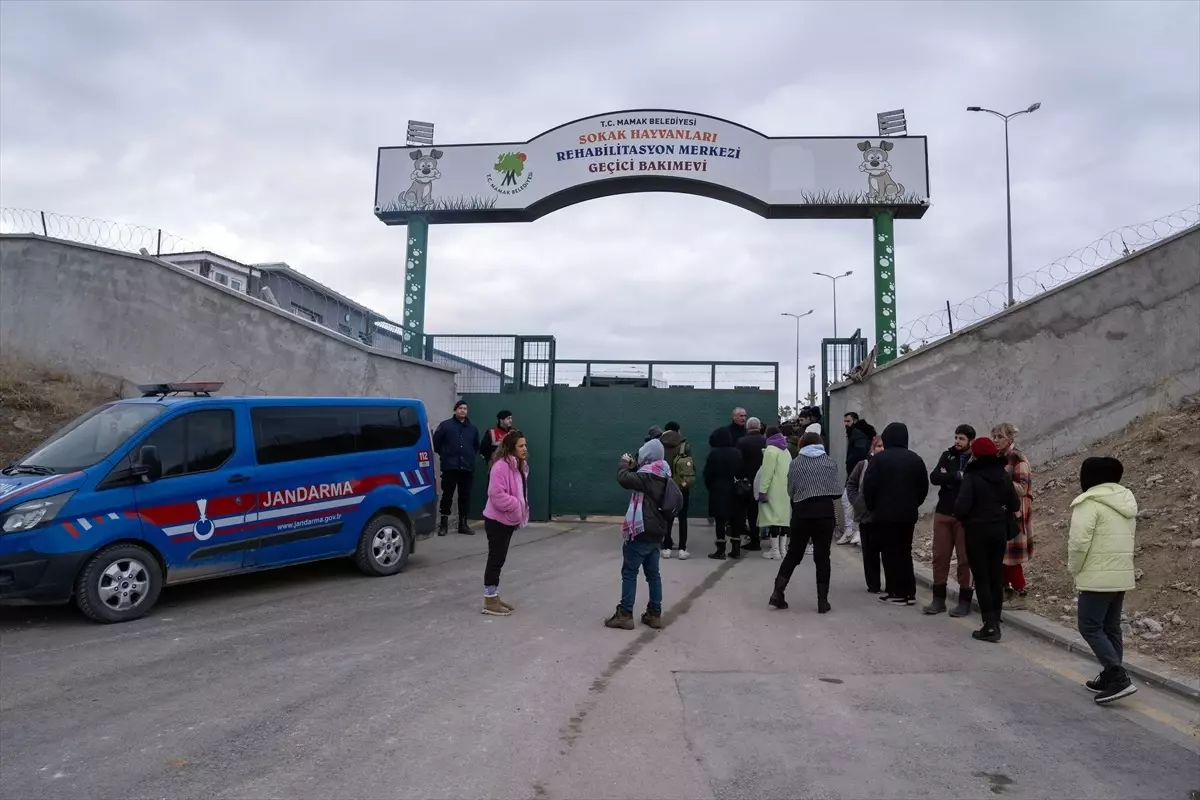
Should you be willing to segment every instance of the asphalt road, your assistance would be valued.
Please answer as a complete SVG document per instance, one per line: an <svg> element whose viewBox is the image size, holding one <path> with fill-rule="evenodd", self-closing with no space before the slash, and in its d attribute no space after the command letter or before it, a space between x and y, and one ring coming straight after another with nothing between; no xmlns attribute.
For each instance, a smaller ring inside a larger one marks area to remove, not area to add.
<svg viewBox="0 0 1200 800"><path fill-rule="evenodd" d="M1092 664L1009 631L1000 646L972 641L967 623L880 604L865 592L855 550L837 549L830 615L817 616L809 561L796 572L787 612L765 606L776 564L757 558L716 563L705 558L663 562L668 626L660 632L607 630L601 625L619 594L619 532L611 526L536 526L516 536L501 591L519 610L507 619L479 615L485 540L455 535L423 544L402 576L362 578L351 565L335 562L167 590L158 609L143 621L110 627L86 623L70 609L0 609L0 796L7 798L708 798L1196 798L1200 777L1197 707L1147 688L1118 707L1099 708L1077 682L1095 673ZM708 542L712 532L700 524L692 538Z"/></svg>

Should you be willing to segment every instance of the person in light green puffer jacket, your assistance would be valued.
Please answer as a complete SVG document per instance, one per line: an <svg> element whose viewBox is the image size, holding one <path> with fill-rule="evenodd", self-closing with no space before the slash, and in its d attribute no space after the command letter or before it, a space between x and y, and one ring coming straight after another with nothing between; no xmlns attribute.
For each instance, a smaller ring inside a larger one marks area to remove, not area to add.
<svg viewBox="0 0 1200 800"><path fill-rule="evenodd" d="M1097 704L1107 704L1137 691L1123 667L1123 639L1120 623L1125 592L1136 588L1134 560L1138 506L1134 494L1120 483L1124 468L1119 460L1109 457L1091 457L1083 462L1080 472L1081 493L1072 503L1072 517L1068 543L1068 569L1073 576L1078 594L1078 629L1103 667L1101 674L1084 685L1095 694Z"/></svg>
<svg viewBox="0 0 1200 800"><path fill-rule="evenodd" d="M777 560L781 557L780 548L780 538L786 536L790 526L791 505L787 488L788 473L792 459L788 446L788 442L777 426L767 428L767 446L763 452L763 463L754 479L756 496L759 502L758 515L759 530L765 545L761 556L766 559Z"/></svg>

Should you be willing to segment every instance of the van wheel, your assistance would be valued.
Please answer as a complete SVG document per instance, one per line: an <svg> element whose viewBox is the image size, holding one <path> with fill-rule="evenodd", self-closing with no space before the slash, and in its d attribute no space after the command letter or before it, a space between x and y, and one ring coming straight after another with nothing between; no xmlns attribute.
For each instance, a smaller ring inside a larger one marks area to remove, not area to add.
<svg viewBox="0 0 1200 800"><path fill-rule="evenodd" d="M356 564L361 571L370 576L384 576L396 574L402 570L406 564L410 553L410 537L407 523L397 517L385 514L374 517L366 525L360 537L355 557Z"/></svg>
<svg viewBox="0 0 1200 800"><path fill-rule="evenodd" d="M103 623L125 622L143 617L151 610L158 600L163 584L162 571L156 558L147 550L137 545L122 544L106 548L89 559L78 576L75 587L75 601L81 612L91 619Z"/></svg>

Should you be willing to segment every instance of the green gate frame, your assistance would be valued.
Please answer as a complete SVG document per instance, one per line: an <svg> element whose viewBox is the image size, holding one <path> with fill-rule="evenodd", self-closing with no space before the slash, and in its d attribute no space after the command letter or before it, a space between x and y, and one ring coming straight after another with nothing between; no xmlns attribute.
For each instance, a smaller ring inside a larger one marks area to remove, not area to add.
<svg viewBox="0 0 1200 800"><path fill-rule="evenodd" d="M557 359L553 336L482 336L427 336L424 355L431 360L436 339L494 339L512 342L511 357L501 358L499 392L466 392L461 395L481 433L492 427L497 410L510 410L529 443L530 473L529 487L531 519L544 522L556 517L618 516L624 513L629 494L615 483L615 470L619 454L640 448L650 427L677 420L690 443L699 474L709 451L708 440L711 430L726 424L733 407L742 406L771 425L778 415L778 362L729 362L656 360ZM709 387L716 386L721 367L771 368L773 388L653 388L656 367L708 367ZM645 368L645 386L590 386L593 364L609 367L635 366ZM473 485L472 517L478 519L486 499L486 468L477 469ZM689 516L702 518L707 515L707 495L701 483L691 493ZM582 386L559 385L558 366L584 366Z"/></svg>

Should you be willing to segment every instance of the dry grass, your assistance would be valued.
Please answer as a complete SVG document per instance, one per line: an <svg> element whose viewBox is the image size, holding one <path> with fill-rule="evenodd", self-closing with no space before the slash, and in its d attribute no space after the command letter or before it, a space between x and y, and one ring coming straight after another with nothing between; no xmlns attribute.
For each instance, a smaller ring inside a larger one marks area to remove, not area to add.
<svg viewBox="0 0 1200 800"><path fill-rule="evenodd" d="M1200 407L1193 407L1137 420L1126 429L1071 456L1034 467L1034 556L1025 568L1029 587L1029 610L1073 629L1075 622L1075 593L1071 577L1066 570L1066 545L1071 514L1070 503L1079 493L1078 477L1081 461L1090 456L1114 456L1121 460L1125 468L1123 483L1135 493L1139 507L1136 559L1138 589L1126 595L1126 647L1181 668L1194 675L1200 672L1200 495ZM915 557L928 564L930 557L932 521L923 520L919 531L923 536L916 549ZM1143 630L1135 621L1147 617L1163 625L1161 634Z"/></svg>
<svg viewBox="0 0 1200 800"><path fill-rule="evenodd" d="M80 414L99 404L119 398L119 383L113 379L97 378L81 379L58 369L38 367L22 361L7 357L0 359L0 464L5 464L25 454L45 438Z"/></svg>

